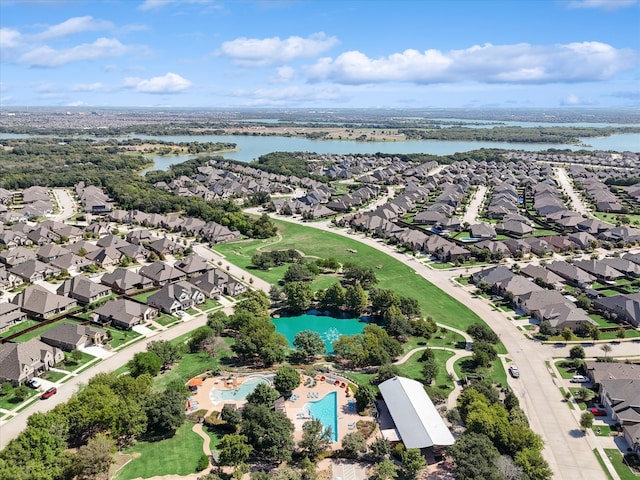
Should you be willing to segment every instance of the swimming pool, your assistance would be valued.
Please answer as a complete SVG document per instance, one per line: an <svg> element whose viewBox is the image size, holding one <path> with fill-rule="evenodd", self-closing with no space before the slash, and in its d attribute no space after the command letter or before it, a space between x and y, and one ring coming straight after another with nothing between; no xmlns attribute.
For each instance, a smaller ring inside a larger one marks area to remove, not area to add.
<svg viewBox="0 0 640 480"><path fill-rule="evenodd" d="M215 404L224 401L228 400L241 401L245 400L248 395L253 392L257 385L261 383L267 384L269 383L266 379L259 377L249 377L242 382L238 387L230 390L225 390L216 388L212 388L209 395L210 400Z"/></svg>
<svg viewBox="0 0 640 480"><path fill-rule="evenodd" d="M305 411L309 413L312 418L320 420L325 428L331 428L331 437L333 442L338 442L338 423L337 392L334 391L328 394L320 400L313 402L307 402L303 407Z"/></svg>
<svg viewBox="0 0 640 480"><path fill-rule="evenodd" d="M342 319L328 316L307 314L297 316L276 318L271 318L276 327L276 332L284 334L292 348L293 342L296 334L304 330L311 330L319 333L324 341L327 353L333 353L333 348L332 344L342 335L352 335L361 333L366 323L358 318Z"/></svg>

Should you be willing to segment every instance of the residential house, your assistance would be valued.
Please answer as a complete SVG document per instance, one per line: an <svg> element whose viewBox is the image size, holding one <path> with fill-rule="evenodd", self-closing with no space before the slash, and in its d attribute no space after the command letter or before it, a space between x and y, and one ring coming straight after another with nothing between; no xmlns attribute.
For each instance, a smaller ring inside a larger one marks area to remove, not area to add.
<svg viewBox="0 0 640 480"><path fill-rule="evenodd" d="M0 345L0 382L10 382L15 386L23 383L28 380L37 376L43 372L48 370L64 359L64 353L60 349L48 345L35 338L26 342L18 343L9 342Z"/></svg>
<svg viewBox="0 0 640 480"><path fill-rule="evenodd" d="M84 257L82 257L70 252L70 253L61 256L51 261L50 264L55 267L70 274L79 274L83 268L88 266L92 264L92 262Z"/></svg>
<svg viewBox="0 0 640 480"><path fill-rule="evenodd" d="M99 266L103 268L111 267L119 263L123 259L123 254L118 250L114 247L103 247L98 250L92 251L87 253L84 258L88 259Z"/></svg>
<svg viewBox="0 0 640 480"><path fill-rule="evenodd" d="M207 261L206 259L196 254L191 254L178 261L173 266L185 273L189 277L200 275L213 268Z"/></svg>
<svg viewBox="0 0 640 480"><path fill-rule="evenodd" d="M596 277L581 269L576 266L563 261L556 261L547 265L546 268L550 270L566 280L568 284L576 286L580 288L591 288L592 283L596 281Z"/></svg>
<svg viewBox="0 0 640 480"><path fill-rule="evenodd" d="M104 274L101 278L101 283L111 288L115 292L119 294L131 294L139 290L143 290L153 286L153 281L149 278L143 276L131 270L121 268L117 268L112 272Z"/></svg>
<svg viewBox="0 0 640 480"><path fill-rule="evenodd" d="M10 272L20 278L25 282L33 283L39 281L48 279L56 276L62 273L60 269L52 265L33 259L35 260L28 260L19 264L15 265L9 269Z"/></svg>
<svg viewBox="0 0 640 480"><path fill-rule="evenodd" d="M593 306L601 311L616 314L618 321L625 321L637 328L640 324L640 293L631 294L617 295L606 297L600 297L593 300Z"/></svg>
<svg viewBox="0 0 640 480"><path fill-rule="evenodd" d="M159 286L179 281L185 280L187 276L184 272L177 269L163 262L159 261L151 264L142 266L139 270L139 274L152 280L154 285Z"/></svg>
<svg viewBox="0 0 640 480"><path fill-rule="evenodd" d="M111 294L111 290L108 286L94 282L81 274L70 279L65 280L59 287L57 290L57 294L67 296L76 299L81 304L89 304L100 300L110 295Z"/></svg>
<svg viewBox="0 0 640 480"><path fill-rule="evenodd" d="M101 345L105 340L107 335L106 331L79 324L64 322L51 329L41 335L41 341L47 344L61 349L64 351L71 351L83 348L90 345Z"/></svg>
<svg viewBox="0 0 640 480"><path fill-rule="evenodd" d="M563 288L565 283L563 278L551 271L541 266L529 264L520 269L520 274L529 277L542 286L547 286L558 290Z"/></svg>
<svg viewBox="0 0 640 480"><path fill-rule="evenodd" d="M37 257L36 251L32 249L28 249L19 245L18 247L7 250L0 253L0 262L10 267L24 262L28 260L35 260Z"/></svg>
<svg viewBox="0 0 640 480"><path fill-rule="evenodd" d="M155 308L126 299L122 298L121 299L111 300L98 307L92 314L92 320L96 323L107 326L109 325L123 329L130 329L134 326L148 322L157 316L158 312Z"/></svg>
<svg viewBox="0 0 640 480"><path fill-rule="evenodd" d="M19 306L12 303L4 303L0 303L0 334L6 331L14 325L26 319L27 315L21 310Z"/></svg>
<svg viewBox="0 0 640 480"><path fill-rule="evenodd" d="M148 305L155 307L168 314L174 314L180 310L184 311L196 305L204 303L206 298L203 292L196 288L193 284L183 281L175 283L164 285L159 291L148 297L147 301Z"/></svg>
<svg viewBox="0 0 640 480"><path fill-rule="evenodd" d="M12 299L12 303L19 306L29 316L38 319L46 319L66 313L77 306L77 300L68 297L54 294L39 285L34 285L26 288Z"/></svg>
<svg viewBox="0 0 640 480"><path fill-rule="evenodd" d="M192 284L212 299L222 294L236 297L246 292L247 288L245 285L226 273L219 269L215 268L199 276L190 278L188 282Z"/></svg>
<svg viewBox="0 0 640 480"><path fill-rule="evenodd" d="M609 282L613 282L618 279L624 278L624 274L605 263L603 263L598 260L590 260L583 260L574 262L575 266L591 274L601 281Z"/></svg>
<svg viewBox="0 0 640 480"><path fill-rule="evenodd" d="M181 245L165 237L164 237L149 244L149 249L161 255L173 254L172 255L181 253L184 251L184 247Z"/></svg>

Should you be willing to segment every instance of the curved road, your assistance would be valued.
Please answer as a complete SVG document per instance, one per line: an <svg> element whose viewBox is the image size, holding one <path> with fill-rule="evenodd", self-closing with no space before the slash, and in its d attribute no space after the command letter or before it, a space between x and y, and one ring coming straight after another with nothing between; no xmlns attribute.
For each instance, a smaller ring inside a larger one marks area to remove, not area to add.
<svg viewBox="0 0 640 480"><path fill-rule="evenodd" d="M468 307L485 320L500 337L508 352L509 357L518 365L521 375L517 382L509 378L509 384L518 397L534 431L540 434L545 442L544 455L554 473L554 479L575 480L607 480L606 476L593 454L593 449L598 445L591 434L585 435L579 432L579 426L572 412L566 405L558 387L548 371L545 362L564 354L565 349L559 349L526 339L521 331L517 330L504 314L496 311L480 298L474 298L456 283L451 281L451 277L461 273L448 271L431 269L413 258L398 252L383 243L362 235L349 233L341 229L327 229L328 221L320 222L306 222L296 219L279 215L271 215L280 220L328 231L357 240L385 253L408 266L420 275L460 302ZM634 349L637 353L637 345L633 345Z"/></svg>

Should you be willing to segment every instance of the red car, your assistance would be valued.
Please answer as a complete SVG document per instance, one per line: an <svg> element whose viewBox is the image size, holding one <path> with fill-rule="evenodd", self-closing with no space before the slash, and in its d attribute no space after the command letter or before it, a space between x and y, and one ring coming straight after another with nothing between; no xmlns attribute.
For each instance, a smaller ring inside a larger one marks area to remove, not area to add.
<svg viewBox="0 0 640 480"><path fill-rule="evenodd" d="M52 396L57 393L57 389L56 387L52 387L48 389L39 397L42 399L46 399Z"/></svg>
<svg viewBox="0 0 640 480"><path fill-rule="evenodd" d="M592 408L588 411L595 416L607 416L607 414L606 410L604 410L597 408Z"/></svg>

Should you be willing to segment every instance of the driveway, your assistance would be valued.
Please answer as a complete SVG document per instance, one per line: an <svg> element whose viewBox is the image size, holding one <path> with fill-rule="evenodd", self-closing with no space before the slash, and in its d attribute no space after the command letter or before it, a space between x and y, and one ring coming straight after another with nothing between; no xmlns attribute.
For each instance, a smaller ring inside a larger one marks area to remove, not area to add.
<svg viewBox="0 0 640 480"><path fill-rule="evenodd" d="M95 345L80 347L79 350L83 352L98 358L103 359L113 356L115 352L107 350L101 346Z"/></svg>

